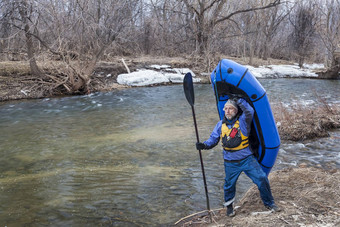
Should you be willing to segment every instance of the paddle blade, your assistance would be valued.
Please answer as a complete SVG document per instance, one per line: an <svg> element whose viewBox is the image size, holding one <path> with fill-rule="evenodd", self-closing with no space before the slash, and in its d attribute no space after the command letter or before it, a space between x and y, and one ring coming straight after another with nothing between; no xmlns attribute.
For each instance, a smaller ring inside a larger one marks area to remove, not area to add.
<svg viewBox="0 0 340 227"><path fill-rule="evenodd" d="M194 94L193 82L191 73L190 72L186 74L183 81L184 92L187 100L191 106L193 106L195 101Z"/></svg>

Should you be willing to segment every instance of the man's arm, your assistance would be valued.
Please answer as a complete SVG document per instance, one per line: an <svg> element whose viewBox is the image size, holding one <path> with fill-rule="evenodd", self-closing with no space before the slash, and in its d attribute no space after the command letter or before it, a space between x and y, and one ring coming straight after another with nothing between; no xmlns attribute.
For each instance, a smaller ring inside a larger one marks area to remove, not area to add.
<svg viewBox="0 0 340 227"><path fill-rule="evenodd" d="M209 139L204 142L205 148L203 149L210 149L214 147L218 144L219 140L220 140L221 130L222 121L219 121L216 125L209 138Z"/></svg>
<svg viewBox="0 0 340 227"><path fill-rule="evenodd" d="M251 123L253 119L254 114L254 110L246 100L242 98L241 98L236 101L236 102L243 112L239 119L240 121L240 126L243 133L248 136L250 132Z"/></svg>

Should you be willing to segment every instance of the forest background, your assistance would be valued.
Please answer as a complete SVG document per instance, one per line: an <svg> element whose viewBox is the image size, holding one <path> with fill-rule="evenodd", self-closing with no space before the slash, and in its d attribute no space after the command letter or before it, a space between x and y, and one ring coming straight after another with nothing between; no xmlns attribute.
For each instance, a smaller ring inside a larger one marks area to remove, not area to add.
<svg viewBox="0 0 340 227"><path fill-rule="evenodd" d="M167 61L176 65L184 65L202 72L211 72L223 55L232 58L247 59L245 63L256 66L256 59L261 59L270 63L275 59L297 62L301 68L305 62L322 63L328 68L329 78L337 78L339 74L339 63L336 54L340 44L340 0L303 0L299 1L265 0L123 0L2 0L0 4L0 36L1 90L10 88L15 83L19 84L36 97L43 97L60 94L67 95L90 93L94 82L98 81L98 76L95 72L101 67L108 66L113 74L118 74L126 71L122 64L115 61L123 57L131 59L130 64L148 56L154 59L178 59ZM15 95L5 94L1 100L15 99Z"/></svg>

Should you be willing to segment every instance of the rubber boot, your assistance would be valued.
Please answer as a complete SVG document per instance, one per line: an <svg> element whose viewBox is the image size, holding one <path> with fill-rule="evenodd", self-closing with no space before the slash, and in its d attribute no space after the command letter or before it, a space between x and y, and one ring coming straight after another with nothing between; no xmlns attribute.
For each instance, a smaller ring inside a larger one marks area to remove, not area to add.
<svg viewBox="0 0 340 227"><path fill-rule="evenodd" d="M232 217L236 215L235 214L233 207L233 203L227 206L227 210L226 214L228 217Z"/></svg>

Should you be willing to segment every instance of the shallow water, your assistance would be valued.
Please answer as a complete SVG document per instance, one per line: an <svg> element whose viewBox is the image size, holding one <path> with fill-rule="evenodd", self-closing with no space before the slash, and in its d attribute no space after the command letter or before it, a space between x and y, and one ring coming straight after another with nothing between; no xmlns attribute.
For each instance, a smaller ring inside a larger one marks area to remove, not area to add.
<svg viewBox="0 0 340 227"><path fill-rule="evenodd" d="M174 86L137 88L121 91L95 94L87 96L0 103L0 154L0 225L14 226L29 225L75 226L86 225L134 226L167 225L186 215L205 209L205 197L198 154L194 147L196 140L190 107L184 97L182 84ZM321 97L331 103L339 103L340 81L332 81L297 79L261 79L260 81L267 91L271 103L283 102L287 106L296 104L317 105L317 100ZM331 132L332 137L301 143L283 142L274 170L297 165L302 162L312 165L319 165L325 168L340 168L339 156L340 131ZM195 105L200 136L202 140L206 139L218 120L214 97L210 85L195 85ZM223 195L222 189L224 176L222 155L219 146L212 150L203 152L209 192L211 208L221 207ZM242 174L238 184L238 199L252 183Z"/></svg>

